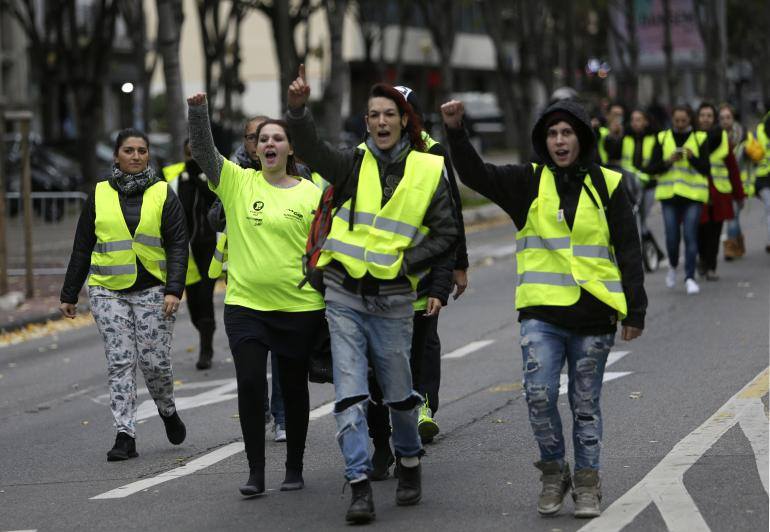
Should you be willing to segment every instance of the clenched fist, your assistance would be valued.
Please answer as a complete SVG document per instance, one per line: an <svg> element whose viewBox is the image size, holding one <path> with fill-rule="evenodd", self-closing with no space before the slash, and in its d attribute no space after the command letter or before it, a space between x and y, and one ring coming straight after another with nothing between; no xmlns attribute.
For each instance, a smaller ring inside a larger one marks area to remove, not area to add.
<svg viewBox="0 0 770 532"><path fill-rule="evenodd" d="M447 128L460 128L464 114L464 105L461 101L455 100L451 100L443 104L440 109L444 123Z"/></svg>
<svg viewBox="0 0 770 532"><path fill-rule="evenodd" d="M289 108L294 109L298 109L304 106L309 99L310 91L310 86L306 83L305 74L305 68L304 64L300 64L299 68L298 77L289 85L287 96L287 103Z"/></svg>
<svg viewBox="0 0 770 532"><path fill-rule="evenodd" d="M187 98L187 102L189 106L198 106L202 105L206 103L206 94L198 92Z"/></svg>

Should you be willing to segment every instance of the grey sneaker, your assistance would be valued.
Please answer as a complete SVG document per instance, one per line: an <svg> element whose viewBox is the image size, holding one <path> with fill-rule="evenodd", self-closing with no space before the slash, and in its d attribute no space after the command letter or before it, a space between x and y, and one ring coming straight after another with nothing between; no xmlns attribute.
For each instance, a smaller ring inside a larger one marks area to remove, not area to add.
<svg viewBox="0 0 770 532"><path fill-rule="evenodd" d="M581 470L576 470L573 480L573 490L572 495L574 502L574 516L580 518L589 518L598 517L601 513L601 484L598 471L590 469L585 469Z"/></svg>
<svg viewBox="0 0 770 532"><path fill-rule="evenodd" d="M564 498L570 487L571 481L569 465L566 462L561 470L557 461L539 461L534 464L542 473L540 479L542 483L542 489L538 499L537 509L540 515L552 515L557 513L561 509Z"/></svg>

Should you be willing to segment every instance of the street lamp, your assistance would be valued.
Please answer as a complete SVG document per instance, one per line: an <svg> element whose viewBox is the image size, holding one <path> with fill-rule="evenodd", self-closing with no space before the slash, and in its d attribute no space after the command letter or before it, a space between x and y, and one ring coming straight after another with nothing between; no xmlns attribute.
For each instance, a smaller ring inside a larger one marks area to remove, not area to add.
<svg viewBox="0 0 770 532"><path fill-rule="evenodd" d="M121 91L126 94L129 94L133 92L134 88L134 87L133 83L129 82L125 82L121 87Z"/></svg>

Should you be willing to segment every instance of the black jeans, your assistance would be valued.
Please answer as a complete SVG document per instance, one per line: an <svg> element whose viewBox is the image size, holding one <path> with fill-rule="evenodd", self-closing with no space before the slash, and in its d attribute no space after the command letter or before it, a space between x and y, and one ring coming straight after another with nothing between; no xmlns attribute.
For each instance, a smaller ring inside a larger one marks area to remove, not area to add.
<svg viewBox="0 0 770 532"><path fill-rule="evenodd" d="M438 316L424 316L424 311L420 311L414 314L414 320L410 362L412 372L413 384L415 390L428 400L428 404L434 414L438 409L439 401L438 396L440 380L441 347L437 329ZM373 372L370 372L369 381L370 396L372 400L368 406L367 417L370 435L376 447L387 445L391 434L391 430L388 407L382 403L382 393Z"/></svg>
<svg viewBox="0 0 770 532"><path fill-rule="evenodd" d="M226 305L224 315L225 325L235 365L238 388L238 401L239 415L247 457L250 468L265 468L265 446L264 399L267 356L271 350L277 354L279 380L284 400L287 441L286 469L302 470L304 452L309 420L308 363L310 353L323 318L323 311L297 312L262 312L234 305Z"/></svg>
<svg viewBox="0 0 770 532"><path fill-rule="evenodd" d="M708 270L716 271L717 267L721 235L723 222L708 221L699 225L698 234L698 250L700 261L701 269Z"/></svg>

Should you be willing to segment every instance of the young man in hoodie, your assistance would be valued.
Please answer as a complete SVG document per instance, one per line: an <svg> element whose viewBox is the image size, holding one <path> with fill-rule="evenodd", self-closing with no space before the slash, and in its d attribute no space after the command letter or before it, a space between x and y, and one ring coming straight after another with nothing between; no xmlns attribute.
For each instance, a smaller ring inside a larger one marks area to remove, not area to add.
<svg viewBox="0 0 770 532"><path fill-rule="evenodd" d="M602 433L600 398L603 375L609 351L613 345L618 319L622 320L622 339L629 341L641 335L647 305L638 232L631 206L620 184L620 175L591 162L596 142L586 111L574 101L560 101L547 108L532 130L533 147L542 165L527 164L498 166L484 163L471 145L462 124L464 110L462 102L452 100L440 108L448 134L450 150L461 181L504 208L517 226L517 269L516 306L520 313L524 383L531 426L540 451L540 460L534 464L541 472L542 489L536 506L541 515L557 514L568 491L572 487L575 517L599 516L601 495L599 474ZM573 437L575 456L575 474L573 479L565 455L565 448L557 402L561 368L566 360L569 374L569 401L573 416Z"/></svg>

